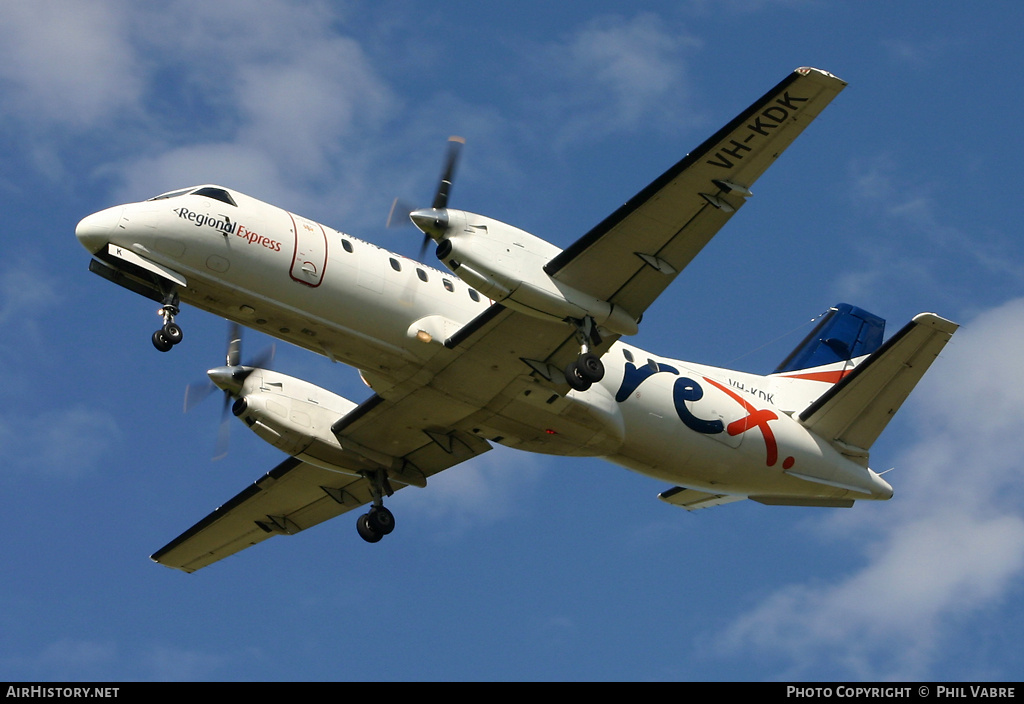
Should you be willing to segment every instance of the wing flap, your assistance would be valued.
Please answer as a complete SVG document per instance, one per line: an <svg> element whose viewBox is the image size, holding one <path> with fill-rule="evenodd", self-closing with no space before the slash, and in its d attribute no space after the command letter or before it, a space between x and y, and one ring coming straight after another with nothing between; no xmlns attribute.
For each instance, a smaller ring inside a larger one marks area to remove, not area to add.
<svg viewBox="0 0 1024 704"><path fill-rule="evenodd" d="M809 429L833 444L844 454L866 461L867 452L957 329L958 325L931 313L921 313L851 372L798 415L798 420Z"/></svg>

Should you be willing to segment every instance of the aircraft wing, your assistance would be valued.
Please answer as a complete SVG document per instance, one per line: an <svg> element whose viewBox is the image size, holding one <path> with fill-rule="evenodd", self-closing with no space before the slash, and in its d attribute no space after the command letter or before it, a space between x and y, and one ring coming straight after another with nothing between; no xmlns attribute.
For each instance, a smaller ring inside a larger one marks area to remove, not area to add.
<svg viewBox="0 0 1024 704"><path fill-rule="evenodd" d="M293 457L282 463L151 556L152 561L190 573L276 535L291 535L372 502L371 482L359 474L327 470ZM418 419L432 414L423 404L437 400L422 392L395 405L376 395L339 420L335 427L343 446L351 447L355 455L391 465L388 471L391 485L396 491L409 484L424 486L429 476L491 449L488 441L433 423L421 424Z"/></svg>
<svg viewBox="0 0 1024 704"><path fill-rule="evenodd" d="M637 319L751 195L749 188L795 138L845 86L845 82L828 73L814 68L798 68L742 113L546 265L545 270L551 277L597 298L619 305Z"/></svg>

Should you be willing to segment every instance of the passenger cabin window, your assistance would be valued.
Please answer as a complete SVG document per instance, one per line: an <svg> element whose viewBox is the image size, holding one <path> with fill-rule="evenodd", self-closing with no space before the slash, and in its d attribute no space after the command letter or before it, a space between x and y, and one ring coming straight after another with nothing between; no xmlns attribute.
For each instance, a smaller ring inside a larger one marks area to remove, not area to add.
<svg viewBox="0 0 1024 704"><path fill-rule="evenodd" d="M393 269L397 272L401 272L401 264L397 259L393 258L389 258L390 264Z"/></svg>
<svg viewBox="0 0 1024 704"><path fill-rule="evenodd" d="M418 277L421 281L426 282L428 281L428 276L426 272L421 268L417 268L416 271Z"/></svg>
<svg viewBox="0 0 1024 704"><path fill-rule="evenodd" d="M469 296L473 301L478 302L480 301L480 297L478 293L475 289L468 289Z"/></svg>
<svg viewBox="0 0 1024 704"><path fill-rule="evenodd" d="M233 206L237 206L230 194L225 190L220 188L204 187L196 190L192 195L197 195L211 198Z"/></svg>
<svg viewBox="0 0 1024 704"><path fill-rule="evenodd" d="M341 241L343 249L347 252L352 253L353 251L353 245L349 240L342 238Z"/></svg>
<svg viewBox="0 0 1024 704"><path fill-rule="evenodd" d="M628 362L634 362L634 358L632 353L628 350L627 349L623 349L623 354L625 358Z"/></svg>
<svg viewBox="0 0 1024 704"><path fill-rule="evenodd" d="M445 289L450 292L454 292L454 287L451 281L447 279L443 279L442 281Z"/></svg>

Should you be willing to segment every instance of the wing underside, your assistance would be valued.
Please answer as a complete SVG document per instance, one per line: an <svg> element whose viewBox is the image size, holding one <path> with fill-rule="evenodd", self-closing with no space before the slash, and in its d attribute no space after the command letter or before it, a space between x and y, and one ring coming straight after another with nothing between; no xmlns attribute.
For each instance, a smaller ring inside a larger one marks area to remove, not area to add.
<svg viewBox="0 0 1024 704"><path fill-rule="evenodd" d="M154 554L152 560L190 573L275 535L291 535L371 502L373 494L369 472L336 472L293 457L286 460ZM335 423L340 442L353 453L363 458L368 470L387 469L390 486L397 490L408 485L424 486L430 476L489 450L492 446L485 440L467 433L433 424L428 427L420 424L420 418L430 414L424 406L434 401L423 394L395 405L375 396Z"/></svg>
<svg viewBox="0 0 1024 704"><path fill-rule="evenodd" d="M803 68L796 70L720 130L545 266L545 271L555 279L603 300L620 306L638 318L751 195L750 187L847 83L819 69Z"/></svg>

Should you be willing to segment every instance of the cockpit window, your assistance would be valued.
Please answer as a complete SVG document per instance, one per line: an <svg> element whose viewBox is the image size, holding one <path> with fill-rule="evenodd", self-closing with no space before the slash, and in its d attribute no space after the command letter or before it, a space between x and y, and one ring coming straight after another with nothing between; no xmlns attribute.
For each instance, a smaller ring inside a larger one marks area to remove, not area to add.
<svg viewBox="0 0 1024 704"><path fill-rule="evenodd" d="M148 200L153 201L172 198L190 193L194 190L194 186L193 188L181 189L165 193L154 197Z"/></svg>
<svg viewBox="0 0 1024 704"><path fill-rule="evenodd" d="M204 196L237 207L237 205L229 192L222 188L206 186L207 187L192 187L168 192L149 199L151 201L167 199L190 194L195 195Z"/></svg>
<svg viewBox="0 0 1024 704"><path fill-rule="evenodd" d="M203 187L193 192L192 195L196 195L208 197L225 203L233 206L237 206L230 194L225 189L210 187Z"/></svg>

